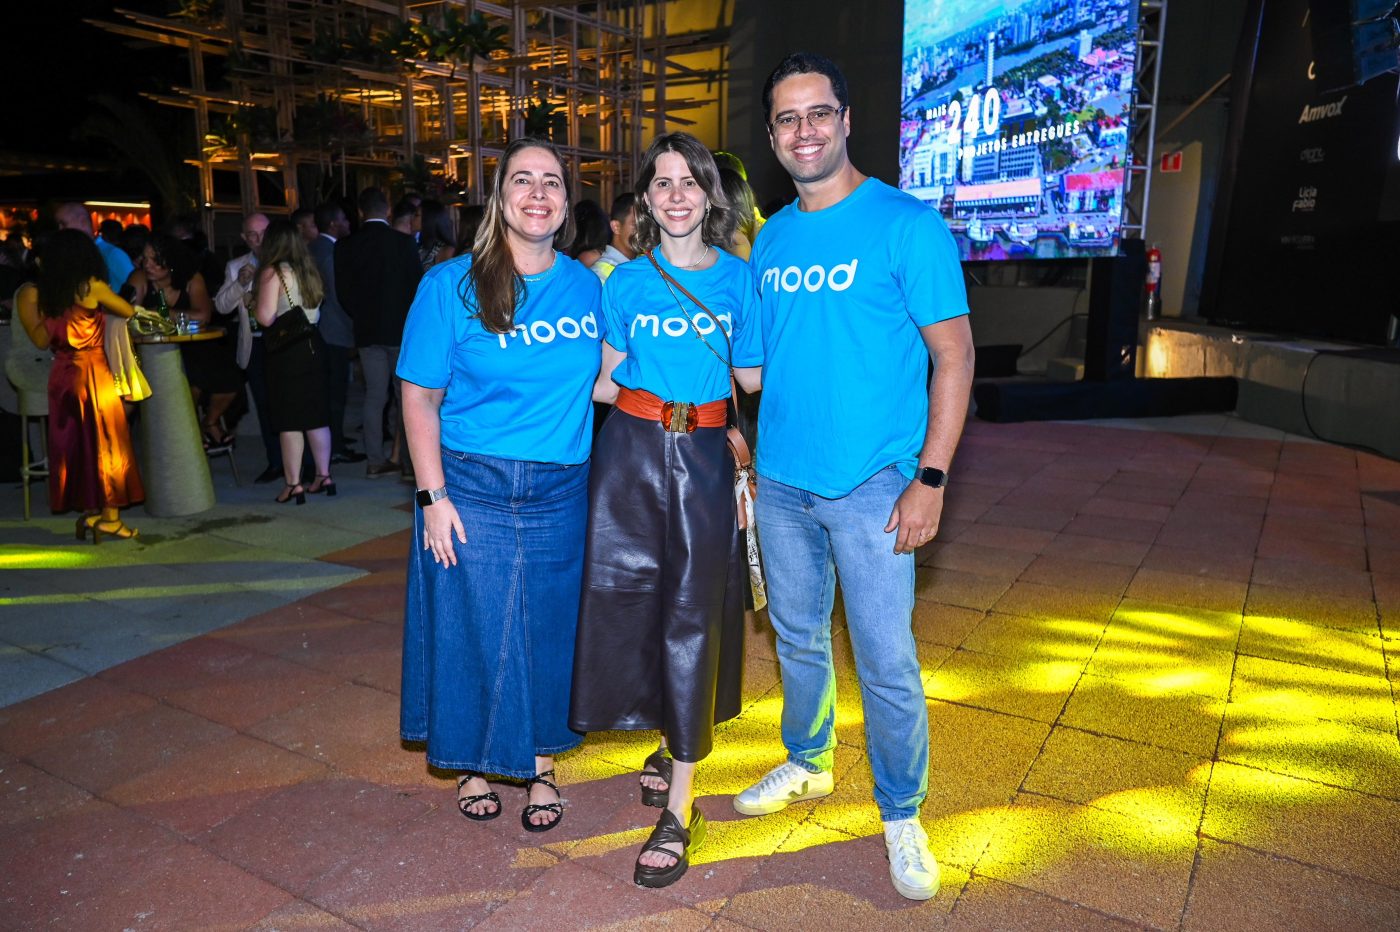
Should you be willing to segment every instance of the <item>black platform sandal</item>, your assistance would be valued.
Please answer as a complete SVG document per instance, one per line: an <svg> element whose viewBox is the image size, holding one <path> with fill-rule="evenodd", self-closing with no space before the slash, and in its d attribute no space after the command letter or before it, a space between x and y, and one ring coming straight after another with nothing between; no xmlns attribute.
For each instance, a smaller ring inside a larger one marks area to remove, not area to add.
<svg viewBox="0 0 1400 932"><path fill-rule="evenodd" d="M675 863L666 868L656 868L637 863L634 869L634 884L650 888L663 888L675 882L686 873L689 863L689 855L701 845L706 833L706 825L703 815L697 806L692 806L692 814L688 828L682 828L675 814L670 809L663 809L656 826L641 850L641 855L654 851L678 858ZM663 846L678 842L683 848L678 855Z"/></svg>
<svg viewBox="0 0 1400 932"><path fill-rule="evenodd" d="M459 809L464 816L474 821L488 821L496 818L501 814L502 804L498 794L494 790L481 794L462 796L462 790L466 783L473 778L485 778L481 772L468 771L459 776L457 783L458 793L458 798L457 802ZM491 802L495 805L495 809L487 812L477 813L470 811L469 807L481 801Z"/></svg>
<svg viewBox="0 0 1400 932"><path fill-rule="evenodd" d="M548 831L556 827L562 820L563 813L562 796L560 801L543 804L527 804L522 811L521 820L523 828L528 832L537 833ZM558 793L558 787L546 777L554 776L554 769L549 769L525 781L525 787L527 791L536 784L543 784ZM556 818L549 822L537 825L530 821L530 817L540 812L550 812L555 814Z"/></svg>
<svg viewBox="0 0 1400 932"><path fill-rule="evenodd" d="M664 748L660 747L645 759L641 776L653 774L667 783L667 789L653 789L644 784L640 786L642 803L648 807L665 808L669 800L669 787L672 781L673 761Z"/></svg>

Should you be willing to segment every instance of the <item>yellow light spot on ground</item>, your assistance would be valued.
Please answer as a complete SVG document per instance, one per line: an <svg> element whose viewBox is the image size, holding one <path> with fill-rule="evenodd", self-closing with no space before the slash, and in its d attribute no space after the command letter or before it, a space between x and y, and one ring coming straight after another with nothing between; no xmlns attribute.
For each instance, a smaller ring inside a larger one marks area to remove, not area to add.
<svg viewBox="0 0 1400 932"><path fill-rule="evenodd" d="M72 549L47 548L41 549L8 547L0 550L0 569L8 570L69 568L90 566L95 563L94 555Z"/></svg>

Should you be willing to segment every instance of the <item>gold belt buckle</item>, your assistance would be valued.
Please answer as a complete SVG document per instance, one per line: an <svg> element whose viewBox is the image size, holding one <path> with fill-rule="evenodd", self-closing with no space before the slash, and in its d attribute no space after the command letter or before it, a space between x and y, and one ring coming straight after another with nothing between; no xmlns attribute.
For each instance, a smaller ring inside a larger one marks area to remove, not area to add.
<svg viewBox="0 0 1400 932"><path fill-rule="evenodd" d="M667 402L662 404L661 423L668 432L682 432L689 433L694 431L697 425L698 416L694 404L686 402Z"/></svg>

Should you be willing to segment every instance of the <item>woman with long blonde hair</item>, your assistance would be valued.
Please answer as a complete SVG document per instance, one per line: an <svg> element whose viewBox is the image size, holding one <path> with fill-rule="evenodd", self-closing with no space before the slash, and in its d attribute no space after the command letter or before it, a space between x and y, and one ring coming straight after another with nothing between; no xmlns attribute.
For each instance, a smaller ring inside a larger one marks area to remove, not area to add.
<svg viewBox="0 0 1400 932"><path fill-rule="evenodd" d="M326 348L316 325L324 292L323 282L298 230L287 220L272 221L264 235L254 313L261 328L271 327L277 319L299 308L311 325L309 335L267 354L267 377L272 426L278 433L284 472L284 487L275 500L279 503L305 504L306 493L336 495L336 487L330 473L331 440L330 421L325 372ZM305 446L309 443L316 472L315 482L304 486L300 475Z"/></svg>

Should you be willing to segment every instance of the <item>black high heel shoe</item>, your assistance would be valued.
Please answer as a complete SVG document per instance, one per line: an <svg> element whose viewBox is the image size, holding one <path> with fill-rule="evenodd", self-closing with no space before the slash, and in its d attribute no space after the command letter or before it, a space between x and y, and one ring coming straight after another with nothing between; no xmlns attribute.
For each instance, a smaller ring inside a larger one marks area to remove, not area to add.
<svg viewBox="0 0 1400 932"><path fill-rule="evenodd" d="M306 492L303 486L299 483L292 485L284 483L284 490L274 499L278 504L285 504L294 499L297 505L304 505L306 502Z"/></svg>
<svg viewBox="0 0 1400 932"><path fill-rule="evenodd" d="M335 496L337 493L336 485L333 479L330 475L318 475L313 483L306 490L307 494L319 494L323 493L329 496Z"/></svg>

